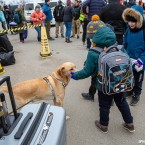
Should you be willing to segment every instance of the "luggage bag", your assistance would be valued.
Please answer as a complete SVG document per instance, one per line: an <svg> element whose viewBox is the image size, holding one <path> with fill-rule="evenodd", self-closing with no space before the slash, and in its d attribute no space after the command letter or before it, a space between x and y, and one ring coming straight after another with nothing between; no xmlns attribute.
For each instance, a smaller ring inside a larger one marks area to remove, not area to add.
<svg viewBox="0 0 145 145"><path fill-rule="evenodd" d="M32 104L25 105L20 111L18 114L17 112L12 90L9 76L2 78L0 78L0 85L4 83L6 81L8 86L9 94L13 110L13 115L8 114L6 104L5 97L3 93L0 93L0 99L2 103L1 107L0 108L0 145L67 145L66 136L66 117L65 112L63 108L44 103Z"/></svg>

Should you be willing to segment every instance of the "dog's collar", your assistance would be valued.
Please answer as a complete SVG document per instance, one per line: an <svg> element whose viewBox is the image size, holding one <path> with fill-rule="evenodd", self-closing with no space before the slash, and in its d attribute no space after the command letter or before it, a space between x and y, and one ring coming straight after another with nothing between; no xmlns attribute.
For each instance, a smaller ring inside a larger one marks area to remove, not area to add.
<svg viewBox="0 0 145 145"><path fill-rule="evenodd" d="M64 88L68 85L66 84L61 80L52 75L49 75L54 78L58 81L59 81L59 82Z"/></svg>
<svg viewBox="0 0 145 145"><path fill-rule="evenodd" d="M51 90L53 96L55 97L56 96L55 93L54 89L51 83L50 83L48 78L46 77L43 78L49 86Z"/></svg>

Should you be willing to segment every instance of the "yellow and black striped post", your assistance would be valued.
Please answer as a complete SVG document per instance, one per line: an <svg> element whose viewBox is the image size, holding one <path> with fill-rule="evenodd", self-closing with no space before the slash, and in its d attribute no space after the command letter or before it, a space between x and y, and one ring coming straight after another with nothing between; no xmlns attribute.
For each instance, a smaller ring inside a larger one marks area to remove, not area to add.
<svg viewBox="0 0 145 145"><path fill-rule="evenodd" d="M4 68L2 66L0 62L0 75L4 74L5 72Z"/></svg>

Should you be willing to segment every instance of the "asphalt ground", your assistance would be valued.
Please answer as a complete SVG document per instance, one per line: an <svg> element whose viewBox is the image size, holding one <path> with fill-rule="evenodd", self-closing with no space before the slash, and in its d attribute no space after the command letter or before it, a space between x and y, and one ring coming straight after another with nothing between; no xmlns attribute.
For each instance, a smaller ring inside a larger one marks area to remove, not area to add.
<svg viewBox="0 0 145 145"><path fill-rule="evenodd" d="M109 133L105 134L103 133L95 127L94 122L97 119L99 119L99 115L98 98L96 93L94 102L84 100L81 95L82 92L88 92L91 80L88 78L86 79L77 81L71 80L69 84L66 88L66 92L65 96L64 107L67 113L70 117L70 119L67 123L67 139L68 145L132 145L145 144L145 94L145 81L143 85L143 90L140 101L138 105L134 107L130 107L133 117L134 117L135 133L132 134L126 131L122 126L123 120L121 115L115 104L111 109L110 112ZM78 71L82 68L88 52L86 46L82 45L81 39L72 38L73 42L69 44L64 42L64 38L61 38L60 36L53 41L49 41L50 49L52 53L52 56L46 59L42 59L39 54L40 54L41 43L37 42L36 36L37 32L33 29L29 29L28 37L24 44L19 42L19 35L11 35L9 32L8 36L14 48L13 48L15 52L16 64L9 66L4 67L6 73L3 75L9 75L11 78L11 83L14 84L26 80L33 79L38 77L42 77L47 74L49 74L63 63L68 61L76 64ZM51 30L52 37L56 36L55 35L55 26ZM128 101L129 103L130 99L129 97Z"/></svg>

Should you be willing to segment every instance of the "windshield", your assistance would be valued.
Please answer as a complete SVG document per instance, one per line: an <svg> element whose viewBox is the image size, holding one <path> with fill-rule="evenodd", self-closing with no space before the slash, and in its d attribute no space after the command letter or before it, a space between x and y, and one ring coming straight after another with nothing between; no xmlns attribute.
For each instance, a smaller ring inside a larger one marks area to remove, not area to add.
<svg viewBox="0 0 145 145"><path fill-rule="evenodd" d="M50 2L49 7L50 5L50 8L57 6L57 2Z"/></svg>
<svg viewBox="0 0 145 145"><path fill-rule="evenodd" d="M25 10L33 10L34 8L34 4L26 4L25 6Z"/></svg>

